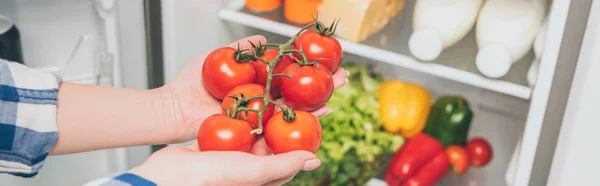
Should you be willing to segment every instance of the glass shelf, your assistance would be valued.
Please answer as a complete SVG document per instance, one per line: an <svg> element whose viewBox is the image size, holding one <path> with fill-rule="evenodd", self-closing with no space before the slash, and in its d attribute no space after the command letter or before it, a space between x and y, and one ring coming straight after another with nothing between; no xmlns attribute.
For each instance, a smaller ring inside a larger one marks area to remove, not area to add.
<svg viewBox="0 0 600 186"><path fill-rule="evenodd" d="M412 13L413 1L407 1L406 7L403 12L391 20L385 28L359 43L351 42L338 38L343 48L344 52L353 54L374 60L399 66L416 71L478 87L527 100L530 100L531 89L527 84L526 77L527 71L534 57L532 50L518 62L513 65L506 76L496 79L488 78L479 73L475 65L475 58L477 50L474 28L468 35L455 45L444 50L438 59L431 62L422 62L414 58L408 48L408 40L412 31ZM244 0L232 0L227 7L220 10L218 15L221 19L258 29L289 37L296 33L301 26L286 21L282 12L282 8L273 12L264 14L255 14L244 7Z"/></svg>

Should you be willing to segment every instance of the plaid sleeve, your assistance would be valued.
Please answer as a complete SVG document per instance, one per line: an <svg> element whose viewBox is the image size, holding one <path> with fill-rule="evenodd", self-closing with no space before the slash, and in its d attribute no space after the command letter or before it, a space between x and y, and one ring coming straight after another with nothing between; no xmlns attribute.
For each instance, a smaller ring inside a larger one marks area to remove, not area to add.
<svg viewBox="0 0 600 186"><path fill-rule="evenodd" d="M105 178L96 180L85 185L86 186L156 186L156 184L152 182L137 175L130 173L124 173L111 178Z"/></svg>
<svg viewBox="0 0 600 186"><path fill-rule="evenodd" d="M23 177L31 177L37 175L48 153L54 145L58 137L56 121L57 103L57 91L58 87L62 81L59 77L52 74L32 69L20 64L0 59L0 173L6 173Z"/></svg>

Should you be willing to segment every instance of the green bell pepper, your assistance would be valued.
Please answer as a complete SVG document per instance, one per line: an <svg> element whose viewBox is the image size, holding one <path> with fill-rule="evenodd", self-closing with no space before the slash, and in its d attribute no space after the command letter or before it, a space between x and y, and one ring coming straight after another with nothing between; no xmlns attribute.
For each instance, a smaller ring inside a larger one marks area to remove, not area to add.
<svg viewBox="0 0 600 186"><path fill-rule="evenodd" d="M425 128L423 132L439 140L442 144L444 148L451 145L456 145L465 146L467 141L468 134L473 115L468 103L462 96L451 96L442 96L436 100L430 111Z"/></svg>

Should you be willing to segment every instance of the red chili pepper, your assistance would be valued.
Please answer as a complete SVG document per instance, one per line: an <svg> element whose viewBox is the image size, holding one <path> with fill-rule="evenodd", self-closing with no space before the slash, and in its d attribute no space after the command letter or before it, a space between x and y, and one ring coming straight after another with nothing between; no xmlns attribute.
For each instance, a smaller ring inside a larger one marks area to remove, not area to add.
<svg viewBox="0 0 600 186"><path fill-rule="evenodd" d="M391 186L407 185L408 184L425 185L434 184L448 171L449 167L448 160L441 144L438 140L426 134L420 133L412 138L399 150L394 154L390 162L386 171L386 182Z"/></svg>

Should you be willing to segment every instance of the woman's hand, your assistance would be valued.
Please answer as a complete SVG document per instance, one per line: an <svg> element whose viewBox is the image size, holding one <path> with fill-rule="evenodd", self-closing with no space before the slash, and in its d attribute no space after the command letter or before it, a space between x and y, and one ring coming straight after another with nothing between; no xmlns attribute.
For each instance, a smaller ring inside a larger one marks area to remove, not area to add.
<svg viewBox="0 0 600 186"><path fill-rule="evenodd" d="M205 54L189 63L185 68L176 75L173 80L163 87L159 88L159 90L165 98L174 101L174 106L173 111L175 120L172 125L176 129L172 131L177 131L175 143L185 142L196 138L197 130L204 119L213 114L220 113L221 111L220 101L214 98L204 87L202 81L202 68L205 57L209 54ZM241 49L252 49L250 43L266 43L266 39L262 36L254 36L241 39L227 46L236 48L239 44ZM345 69L341 68L334 73L334 87L338 88L347 83L348 72ZM315 116L319 117L329 113L332 110L326 106L324 106L312 112Z"/></svg>
<svg viewBox="0 0 600 186"><path fill-rule="evenodd" d="M153 182L158 185L178 185L182 186L189 185L246 185L250 186L267 185L281 185L292 180L297 173L302 170L312 170L320 167L320 162L312 153L305 151L297 151L271 156L263 139L260 139L253 147L252 154L241 152L199 152L196 144L187 147L175 146L170 146L162 149L156 152L141 165L129 171Z"/></svg>

